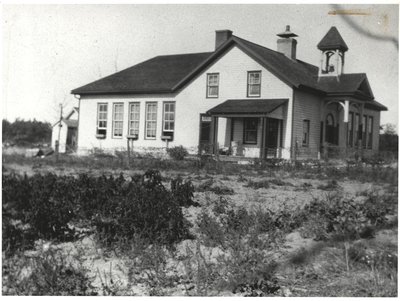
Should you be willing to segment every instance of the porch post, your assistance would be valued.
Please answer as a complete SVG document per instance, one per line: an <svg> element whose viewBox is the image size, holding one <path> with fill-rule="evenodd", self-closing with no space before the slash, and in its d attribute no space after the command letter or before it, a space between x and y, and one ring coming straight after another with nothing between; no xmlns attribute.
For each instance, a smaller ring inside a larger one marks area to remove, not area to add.
<svg viewBox="0 0 400 301"><path fill-rule="evenodd" d="M265 126L266 124L265 119L266 119L265 117L261 117L261 139L260 154L260 158L263 159L265 158Z"/></svg>
<svg viewBox="0 0 400 301"><path fill-rule="evenodd" d="M346 100L344 102L344 130L346 131L344 136L345 138L345 144L344 142L345 148L345 155L347 159L348 153L348 145L349 121L349 102L350 101Z"/></svg>
<svg viewBox="0 0 400 301"><path fill-rule="evenodd" d="M214 139L215 123L215 117L213 116L211 116L210 128L209 147L209 152L212 154L214 154Z"/></svg>
<svg viewBox="0 0 400 301"><path fill-rule="evenodd" d="M214 154L218 154L218 147L217 143L218 139L218 117L214 117L213 115L211 123L210 139L212 146L212 153Z"/></svg>
<svg viewBox="0 0 400 301"><path fill-rule="evenodd" d="M325 110L326 102L321 102L320 112L320 127L321 125L320 133L321 137L320 138L319 153L319 157L321 157L321 150L324 157L325 160L325 150L326 152L325 145L325 134L326 136L325 129Z"/></svg>
<svg viewBox="0 0 400 301"><path fill-rule="evenodd" d="M359 114L360 112L359 121L359 137L357 137L358 141L359 155L360 153L361 159L363 156L363 134L364 134L362 130L363 129L364 117L364 103L362 103L359 108Z"/></svg>

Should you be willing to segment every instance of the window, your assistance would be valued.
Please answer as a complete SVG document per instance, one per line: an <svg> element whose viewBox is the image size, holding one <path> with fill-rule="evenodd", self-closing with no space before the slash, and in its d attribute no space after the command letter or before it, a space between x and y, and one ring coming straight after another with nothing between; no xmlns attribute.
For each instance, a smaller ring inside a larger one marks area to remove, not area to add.
<svg viewBox="0 0 400 301"><path fill-rule="evenodd" d="M121 103L114 103L113 106L113 138L122 138L123 128L123 104Z"/></svg>
<svg viewBox="0 0 400 301"><path fill-rule="evenodd" d="M129 106L129 114L128 131L128 135L130 136L139 135L139 131L140 111L140 103L138 102L134 102L136 103L130 103Z"/></svg>
<svg viewBox="0 0 400 301"><path fill-rule="evenodd" d="M355 146L358 146L359 145L360 133L359 118L359 114L356 113L355 118L355 140L356 138Z"/></svg>
<svg viewBox="0 0 400 301"><path fill-rule="evenodd" d="M370 149L372 149L372 141L373 125L373 117L371 116L369 116L368 121L368 142L367 147Z"/></svg>
<svg viewBox="0 0 400 301"><path fill-rule="evenodd" d="M363 116L362 133L362 145L365 149L367 146L367 137L366 133L367 125L367 116L365 115Z"/></svg>
<svg viewBox="0 0 400 301"><path fill-rule="evenodd" d="M97 106L97 127L96 134L98 137L99 138L104 138L106 137L107 125L107 104L105 103L99 103Z"/></svg>
<svg viewBox="0 0 400 301"><path fill-rule="evenodd" d="M258 118L244 118L244 139L243 139L245 144L257 144L257 134Z"/></svg>
<svg viewBox="0 0 400 301"><path fill-rule="evenodd" d="M261 93L261 71L250 71L252 72L248 72L248 76L247 95L249 97L259 97Z"/></svg>
<svg viewBox="0 0 400 301"><path fill-rule="evenodd" d="M148 102L150 103L146 103L146 112L145 133L145 138L148 139L156 139L156 135L157 115L157 103L153 102Z"/></svg>
<svg viewBox="0 0 400 301"><path fill-rule="evenodd" d="M163 123L163 131L166 132L173 132L174 130L175 110L175 103L173 102L165 102L164 104Z"/></svg>
<svg viewBox="0 0 400 301"><path fill-rule="evenodd" d="M308 147L309 145L309 139L310 125L310 121L308 120L303 120L303 134L302 145Z"/></svg>
<svg viewBox="0 0 400 301"><path fill-rule="evenodd" d="M219 88L219 74L217 73L209 73L211 74L207 74L207 98L218 98Z"/></svg>
<svg viewBox="0 0 400 301"><path fill-rule="evenodd" d="M348 146L352 147L353 145L353 137L354 119L354 114L353 112L349 112L348 129Z"/></svg>

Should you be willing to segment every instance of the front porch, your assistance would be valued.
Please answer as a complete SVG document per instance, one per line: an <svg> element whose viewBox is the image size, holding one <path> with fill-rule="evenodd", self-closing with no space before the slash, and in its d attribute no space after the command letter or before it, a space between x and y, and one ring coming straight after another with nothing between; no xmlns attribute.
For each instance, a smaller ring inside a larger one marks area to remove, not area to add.
<svg viewBox="0 0 400 301"><path fill-rule="evenodd" d="M320 138L321 152L322 157L359 158L370 155L378 150L379 140L379 131L380 117L379 112L382 108L378 106L376 102L362 100L352 97L347 96L345 97L327 97L322 104L320 119L321 125L321 134Z"/></svg>
<svg viewBox="0 0 400 301"><path fill-rule="evenodd" d="M207 153L223 155L233 159L248 158L279 158L286 157L284 151L284 133L287 99L273 99L263 100L229 100L211 109L205 114L201 114L200 119L200 130L199 153L202 154Z"/></svg>

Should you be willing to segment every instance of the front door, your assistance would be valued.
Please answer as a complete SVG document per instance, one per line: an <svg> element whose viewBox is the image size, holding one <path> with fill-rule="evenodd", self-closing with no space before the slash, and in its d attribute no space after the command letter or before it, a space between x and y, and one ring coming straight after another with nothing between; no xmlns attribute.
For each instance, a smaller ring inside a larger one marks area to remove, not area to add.
<svg viewBox="0 0 400 301"><path fill-rule="evenodd" d="M211 136L211 125L212 117L205 114L200 114L200 123L199 144L199 152L200 154L205 153L210 153L211 151L211 144L210 140Z"/></svg>
<svg viewBox="0 0 400 301"><path fill-rule="evenodd" d="M338 127L335 126L335 122L334 118L332 114L328 114L326 118L325 125L325 141L330 144L335 145L337 145L337 135Z"/></svg>
<svg viewBox="0 0 400 301"><path fill-rule="evenodd" d="M277 150L280 145L279 138L279 132L281 120L277 119L270 118L266 118L266 125L265 146L266 150L265 154L267 158L273 158L277 156Z"/></svg>

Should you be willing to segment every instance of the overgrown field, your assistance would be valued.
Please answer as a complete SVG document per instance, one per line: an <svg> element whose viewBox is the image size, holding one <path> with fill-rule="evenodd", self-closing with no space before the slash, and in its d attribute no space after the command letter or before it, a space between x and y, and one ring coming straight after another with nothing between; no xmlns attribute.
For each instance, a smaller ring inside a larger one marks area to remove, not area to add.
<svg viewBox="0 0 400 301"><path fill-rule="evenodd" d="M2 258L3 295L138 295L235 296L397 296L397 205L398 185L397 166L344 165L340 167L318 163L290 165L262 162L249 166L240 166L229 163L162 160L158 161L135 161L132 167L115 166L107 170L94 164L89 168L82 162L69 165L33 159L17 162L10 157L3 160L2 197Z"/></svg>

